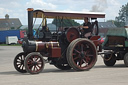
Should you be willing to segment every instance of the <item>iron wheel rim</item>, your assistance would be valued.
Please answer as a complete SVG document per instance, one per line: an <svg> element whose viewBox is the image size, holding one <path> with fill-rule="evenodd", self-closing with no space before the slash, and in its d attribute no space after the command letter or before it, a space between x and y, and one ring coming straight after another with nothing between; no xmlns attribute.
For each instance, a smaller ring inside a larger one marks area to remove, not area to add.
<svg viewBox="0 0 128 85"><path fill-rule="evenodd" d="M87 44L80 42L78 43L77 44L73 49L72 52L73 53L72 57L72 61L73 60L75 65L79 68L82 69L86 69L91 67L92 66L95 59L93 59L93 56L95 56L95 52L94 51L96 50L91 49L92 46L86 43ZM80 50L78 50L75 48L79 45L81 46L79 46ZM84 46L86 46L86 51L84 47Z"/></svg>
<svg viewBox="0 0 128 85"><path fill-rule="evenodd" d="M15 58L14 61L14 66L17 71L22 73L26 73L28 71L26 71L24 63L25 57L26 56L24 52L19 53Z"/></svg>
<svg viewBox="0 0 128 85"><path fill-rule="evenodd" d="M25 66L27 71L32 74L36 74L41 72L43 70L44 66L44 61L42 57L40 57L42 56L37 53L38 54L33 53L35 54L31 53L29 53L31 54L27 56L25 62Z"/></svg>

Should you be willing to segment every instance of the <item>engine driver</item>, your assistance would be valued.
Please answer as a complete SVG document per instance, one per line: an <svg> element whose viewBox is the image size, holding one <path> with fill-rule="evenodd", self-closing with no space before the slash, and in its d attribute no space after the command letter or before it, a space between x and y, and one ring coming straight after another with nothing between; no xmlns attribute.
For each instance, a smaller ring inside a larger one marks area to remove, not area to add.
<svg viewBox="0 0 128 85"><path fill-rule="evenodd" d="M86 17L84 17L84 21L83 26L80 26L81 29L82 27L83 34L85 38L87 38L91 36L91 32L92 28L91 30L92 26L91 23L90 23L88 18Z"/></svg>

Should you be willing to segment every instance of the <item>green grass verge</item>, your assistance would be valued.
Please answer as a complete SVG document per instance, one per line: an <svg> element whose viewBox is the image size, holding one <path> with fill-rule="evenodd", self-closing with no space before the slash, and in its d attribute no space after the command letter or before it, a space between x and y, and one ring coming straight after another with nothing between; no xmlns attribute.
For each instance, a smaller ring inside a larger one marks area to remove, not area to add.
<svg viewBox="0 0 128 85"><path fill-rule="evenodd" d="M0 44L0 46L23 46L20 44L13 44L9 45L5 44Z"/></svg>

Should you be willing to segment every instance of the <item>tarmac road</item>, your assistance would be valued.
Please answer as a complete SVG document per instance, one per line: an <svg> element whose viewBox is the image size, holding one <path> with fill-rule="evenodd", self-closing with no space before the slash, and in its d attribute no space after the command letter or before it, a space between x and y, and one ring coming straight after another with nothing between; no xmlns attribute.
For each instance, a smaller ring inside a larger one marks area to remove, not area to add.
<svg viewBox="0 0 128 85"><path fill-rule="evenodd" d="M57 68L52 65L46 64L42 73L34 75L32 75L28 73L23 74L18 72L15 70L13 65L13 61L16 55L20 52L22 52L22 48L18 46L0 46L0 85L128 85L128 67L125 67L123 61L117 61L116 65L113 67L106 67L103 62L102 58L99 56L98 55L98 60L95 66L89 71L87 71L77 72L73 70L69 70L65 71L57 69Z"/></svg>

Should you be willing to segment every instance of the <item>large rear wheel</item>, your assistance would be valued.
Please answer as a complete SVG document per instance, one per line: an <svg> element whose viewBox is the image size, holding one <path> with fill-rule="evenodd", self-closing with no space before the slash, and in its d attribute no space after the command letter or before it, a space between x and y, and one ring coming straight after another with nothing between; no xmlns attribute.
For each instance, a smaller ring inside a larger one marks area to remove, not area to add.
<svg viewBox="0 0 128 85"><path fill-rule="evenodd" d="M84 38L78 38L71 42L67 49L67 53L66 54L67 60L69 64L74 70L81 71L88 70L92 68L95 64L97 60L97 51L95 46L92 41L89 40Z"/></svg>

